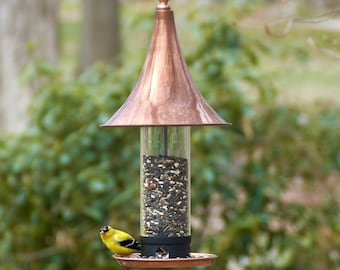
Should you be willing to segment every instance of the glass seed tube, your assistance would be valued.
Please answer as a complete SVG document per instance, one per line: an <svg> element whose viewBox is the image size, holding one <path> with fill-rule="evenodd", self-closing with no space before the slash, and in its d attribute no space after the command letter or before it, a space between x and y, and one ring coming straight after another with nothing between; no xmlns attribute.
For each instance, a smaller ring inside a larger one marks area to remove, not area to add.
<svg viewBox="0 0 340 270"><path fill-rule="evenodd" d="M167 257L185 257L189 256L189 250L191 230L190 217L190 127L184 126L159 126L155 127L141 127L141 217L142 255L146 256Z"/></svg>

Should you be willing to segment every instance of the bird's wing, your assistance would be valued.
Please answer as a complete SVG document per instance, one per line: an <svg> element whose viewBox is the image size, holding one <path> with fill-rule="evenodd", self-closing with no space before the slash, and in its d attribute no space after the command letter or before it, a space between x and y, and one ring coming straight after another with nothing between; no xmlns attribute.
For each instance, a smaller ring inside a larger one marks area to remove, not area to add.
<svg viewBox="0 0 340 270"><path fill-rule="evenodd" d="M140 245L132 236L127 233L122 231L116 230L115 237L114 237L117 244L124 247L138 250L140 249Z"/></svg>
<svg viewBox="0 0 340 270"><path fill-rule="evenodd" d="M138 242L134 239L128 239L126 240L125 240L118 242L119 245L127 248L137 250L141 250L141 246L139 242Z"/></svg>
<svg viewBox="0 0 340 270"><path fill-rule="evenodd" d="M129 248L133 248L134 245L136 241L134 240L136 239L125 239L127 240L117 241L117 243L121 246Z"/></svg>

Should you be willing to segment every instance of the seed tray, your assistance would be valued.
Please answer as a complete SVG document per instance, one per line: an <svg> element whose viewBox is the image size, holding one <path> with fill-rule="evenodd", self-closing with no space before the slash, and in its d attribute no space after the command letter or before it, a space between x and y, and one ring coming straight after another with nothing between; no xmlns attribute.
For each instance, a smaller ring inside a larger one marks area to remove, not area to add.
<svg viewBox="0 0 340 270"><path fill-rule="evenodd" d="M132 255L126 256L113 255L113 258L116 259L119 264L125 267L146 268L180 268L202 266L207 266L212 264L217 257L216 255L207 253L190 253L190 257L186 258L176 258L172 259L156 258L152 257L148 258L143 258L140 253L133 253Z"/></svg>

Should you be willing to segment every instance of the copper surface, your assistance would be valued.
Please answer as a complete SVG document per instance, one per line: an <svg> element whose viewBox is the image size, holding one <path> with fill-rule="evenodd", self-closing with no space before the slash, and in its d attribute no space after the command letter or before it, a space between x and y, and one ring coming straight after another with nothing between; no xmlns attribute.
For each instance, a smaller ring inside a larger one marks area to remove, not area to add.
<svg viewBox="0 0 340 270"><path fill-rule="evenodd" d="M195 86L190 75L179 45L175 25L173 12L170 8L167 1L161 1L156 10L154 30L149 49L141 74L137 83L128 98L119 110L103 125L104 127L117 126L191 126L214 125L228 125L208 104L201 95Z"/></svg>
<svg viewBox="0 0 340 270"><path fill-rule="evenodd" d="M114 255L113 258L116 259L119 264L126 267L143 268L181 268L188 267L207 266L212 264L217 257L217 256L213 254L203 253L190 253L191 257L187 258L180 258L168 259L158 258L160 259L155 258L151 259L152 258L142 258L139 253L134 253L128 256L122 256Z"/></svg>

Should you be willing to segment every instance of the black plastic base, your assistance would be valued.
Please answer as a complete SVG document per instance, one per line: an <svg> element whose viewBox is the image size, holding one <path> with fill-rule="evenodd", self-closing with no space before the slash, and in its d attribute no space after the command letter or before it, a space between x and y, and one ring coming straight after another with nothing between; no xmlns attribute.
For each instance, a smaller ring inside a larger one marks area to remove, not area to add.
<svg viewBox="0 0 340 270"><path fill-rule="evenodd" d="M187 236L185 237L140 237L141 244L142 248L141 254L145 257L168 258L186 258L190 256L190 248L191 236Z"/></svg>

